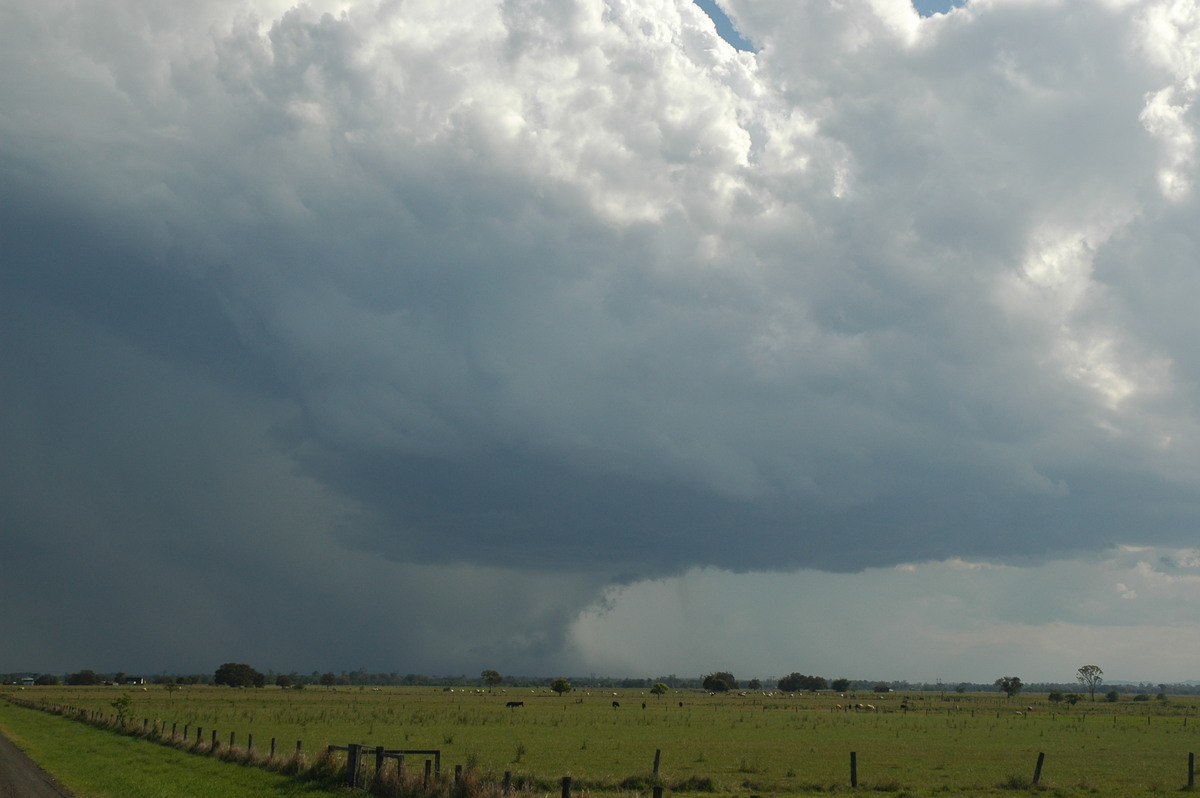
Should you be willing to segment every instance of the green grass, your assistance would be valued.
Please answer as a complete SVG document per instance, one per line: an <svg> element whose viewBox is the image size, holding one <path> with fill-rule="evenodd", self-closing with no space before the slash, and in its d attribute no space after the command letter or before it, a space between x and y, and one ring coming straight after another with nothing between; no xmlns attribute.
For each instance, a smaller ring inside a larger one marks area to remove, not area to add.
<svg viewBox="0 0 1200 798"><path fill-rule="evenodd" d="M339 795L345 792L329 792L312 783L304 783L282 775L199 756L97 728L65 718L16 706L0 700L0 730L79 798L245 798L249 796L274 797Z"/></svg>
<svg viewBox="0 0 1200 798"><path fill-rule="evenodd" d="M1074 708L1049 703L1044 696L947 695L913 694L907 713L900 708L902 695L811 696L752 693L742 697L675 692L660 698L636 690L577 692L563 696L509 687L506 692L444 691L435 688L263 690L193 687L182 689L36 688L19 695L111 713L111 702L125 692L134 700L130 716L203 729L206 740L214 728L223 742L235 731L240 745L251 732L260 751L276 736L282 753L293 751L298 738L312 755L330 743L442 749L444 770L460 764L480 775L497 779L507 770L542 793L552 794L560 777L571 774L579 790L625 795L649 794L655 750L662 750L661 780L670 795L791 795L849 791L849 752L857 752L859 791L920 795L1009 795L1029 786L1039 751L1047 754L1040 789L1056 796L1139 795L1178 790L1186 784L1187 753L1200 747L1200 702L1190 698L1161 702L1082 703ZM838 704L875 703L879 712L844 712ZM524 700L522 709L505 708L509 699Z"/></svg>

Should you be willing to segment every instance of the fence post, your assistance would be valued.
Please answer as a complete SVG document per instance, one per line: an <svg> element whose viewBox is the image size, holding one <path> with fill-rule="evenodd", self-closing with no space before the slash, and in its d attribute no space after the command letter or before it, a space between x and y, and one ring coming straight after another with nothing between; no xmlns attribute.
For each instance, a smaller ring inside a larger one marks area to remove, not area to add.
<svg viewBox="0 0 1200 798"><path fill-rule="evenodd" d="M229 741L229 748L233 748L235 745L236 733L231 731Z"/></svg>
<svg viewBox="0 0 1200 798"><path fill-rule="evenodd" d="M203 734L203 729L201 726L197 726L196 733L196 743L199 744L202 742Z"/></svg>
<svg viewBox="0 0 1200 798"><path fill-rule="evenodd" d="M652 798L663 798L663 787L660 785L655 785L653 789Z"/></svg>
<svg viewBox="0 0 1200 798"><path fill-rule="evenodd" d="M658 776L660 770L661 754L661 749L656 749L653 768L653 775Z"/></svg>
<svg viewBox="0 0 1200 798"><path fill-rule="evenodd" d="M350 743L348 747L348 753L346 769L346 782L348 787L353 788L357 787L357 782L361 751L361 744Z"/></svg>
<svg viewBox="0 0 1200 798"><path fill-rule="evenodd" d="M858 787L857 758L857 753L852 751L850 754L850 769L851 787Z"/></svg>
<svg viewBox="0 0 1200 798"><path fill-rule="evenodd" d="M171 736L174 737L176 736L177 724L178 723L174 722L172 724Z"/></svg>
<svg viewBox="0 0 1200 798"><path fill-rule="evenodd" d="M1034 774L1033 779L1033 784L1036 785L1039 783L1043 765L1045 756L1044 752L1039 752Z"/></svg>
<svg viewBox="0 0 1200 798"><path fill-rule="evenodd" d="M211 750L216 751L219 745L219 742L217 738L217 730L213 729L211 733Z"/></svg>
<svg viewBox="0 0 1200 798"><path fill-rule="evenodd" d="M375 749L375 778L378 779L383 768L385 759L384 756L384 746L378 745Z"/></svg>
<svg viewBox="0 0 1200 798"><path fill-rule="evenodd" d="M429 785L432 767L432 762L428 759L425 760L424 779L424 788L427 789Z"/></svg>
<svg viewBox="0 0 1200 798"><path fill-rule="evenodd" d="M247 750L253 753L254 747L254 742L253 733L248 734Z"/></svg>
<svg viewBox="0 0 1200 798"><path fill-rule="evenodd" d="M505 771L502 790L504 795L510 794L512 786L512 771Z"/></svg>
<svg viewBox="0 0 1200 798"><path fill-rule="evenodd" d="M1194 788L1195 782L1195 753L1193 752L1188 755L1188 777L1187 786L1189 790Z"/></svg>
<svg viewBox="0 0 1200 798"><path fill-rule="evenodd" d="M302 740L297 740L296 747L296 754L298 755L302 753Z"/></svg>
<svg viewBox="0 0 1200 798"><path fill-rule="evenodd" d="M455 765L455 769L454 782L455 786L459 786L462 780L463 765Z"/></svg>
<svg viewBox="0 0 1200 798"><path fill-rule="evenodd" d="M571 792L572 776L564 776L562 779L561 798L571 798Z"/></svg>

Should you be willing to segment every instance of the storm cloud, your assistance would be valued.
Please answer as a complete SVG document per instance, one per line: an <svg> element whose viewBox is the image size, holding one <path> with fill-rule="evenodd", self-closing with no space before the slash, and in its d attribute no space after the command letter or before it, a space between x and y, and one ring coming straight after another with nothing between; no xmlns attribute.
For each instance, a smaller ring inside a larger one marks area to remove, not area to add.
<svg viewBox="0 0 1200 798"><path fill-rule="evenodd" d="M1198 437L1196 124L1200 7L1188 0L981 0L924 18L905 0L721 3L756 52L735 51L700 8L683 0L536 2L201 2L168 8L131 0L0 4L0 364L2 585L9 667L186 668L195 661L259 658L260 667L468 671L487 665L536 672L583 663L570 635L608 585L649 585L707 568L733 573L843 573L959 558L1013 567L1137 546L1193 547L1200 508ZM338 663L309 644L311 635L342 642ZM396 639L362 633L386 619Z"/></svg>

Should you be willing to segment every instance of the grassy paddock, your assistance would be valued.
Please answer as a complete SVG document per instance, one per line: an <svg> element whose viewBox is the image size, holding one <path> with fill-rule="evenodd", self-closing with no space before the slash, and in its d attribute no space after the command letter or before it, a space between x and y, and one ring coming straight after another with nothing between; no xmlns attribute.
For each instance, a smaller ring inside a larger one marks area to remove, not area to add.
<svg viewBox="0 0 1200 798"><path fill-rule="evenodd" d="M251 795L272 798L312 797L345 794L325 790L318 784L300 782L287 776L258 769L232 766L219 760L193 756L180 750L151 744L51 714L29 710L0 700L0 730L79 798L244 798Z"/></svg>
<svg viewBox="0 0 1200 798"><path fill-rule="evenodd" d="M299 739L313 755L329 744L360 743L398 748L442 749L444 770L460 765L479 777L499 779L504 770L539 792L552 793L560 777L571 774L579 791L647 795L655 751L662 750L661 783L678 796L720 792L762 795L789 795L847 790L850 784L849 752L856 752L860 790L955 795L1006 794L1029 785L1039 751L1047 754L1041 785L1059 795L1129 795L1178 790L1186 784L1188 753L1200 747L1200 701L1188 697L1161 701L1083 702L1072 708L1048 702L1044 695L1022 695L1010 701L998 695L914 694L898 694L746 695L709 696L698 692L675 692L659 698L637 690L577 691L561 697L546 691L510 688L503 692L428 688L310 688L299 690L187 687L172 693L162 688L27 688L20 697L111 713L111 702L126 693L132 700L129 717L203 729L206 741L214 728L224 743L234 731L241 746L252 733L259 751L277 737L281 752L290 753ZM856 703L873 704L878 711L845 711ZM506 708L509 700L523 700L523 708Z"/></svg>

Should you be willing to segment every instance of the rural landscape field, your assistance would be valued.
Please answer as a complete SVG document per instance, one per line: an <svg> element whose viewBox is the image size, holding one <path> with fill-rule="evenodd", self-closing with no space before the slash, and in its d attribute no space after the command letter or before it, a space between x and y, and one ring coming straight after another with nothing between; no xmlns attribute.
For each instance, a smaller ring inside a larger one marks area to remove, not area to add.
<svg viewBox="0 0 1200 798"><path fill-rule="evenodd" d="M1045 694L935 693L785 693L770 690L716 695L680 689L658 697L642 690L575 690L560 696L545 689L311 687L301 690L189 686L176 690L154 687L39 687L8 691L24 700L112 714L114 701L128 695L126 717L180 733L185 730L244 746L252 734L258 751L266 749L274 737L282 752L294 751L298 740L311 757L331 745L363 744L398 749L440 750L443 776L459 766L483 781L500 781L509 770L515 783L536 794L557 794L562 776L572 776L576 794L638 795L660 784L668 795L797 795L851 790L851 754L856 761L858 790L941 795L1011 794L1012 790L1047 789L1062 795L1139 795L1187 788L1190 753L1200 746L1200 699L1189 696L1142 700L1050 702ZM1039 754L1045 754L1039 784L1032 782ZM652 777L656 755L660 756L659 779ZM421 756L408 767L423 768Z"/></svg>

